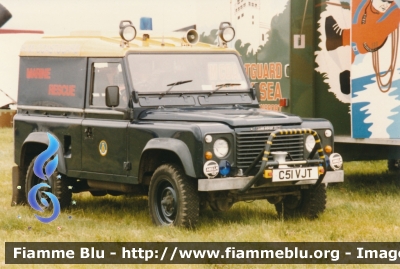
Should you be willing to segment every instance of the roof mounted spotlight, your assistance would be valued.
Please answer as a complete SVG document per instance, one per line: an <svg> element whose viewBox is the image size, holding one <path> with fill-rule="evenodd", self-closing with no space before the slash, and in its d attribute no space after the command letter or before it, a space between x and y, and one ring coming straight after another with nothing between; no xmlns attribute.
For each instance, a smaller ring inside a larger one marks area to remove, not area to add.
<svg viewBox="0 0 400 269"><path fill-rule="evenodd" d="M219 27L219 36L222 41L222 44L220 44L224 47L226 47L226 44L234 39L235 35L235 31L230 22L221 22L220 26Z"/></svg>
<svg viewBox="0 0 400 269"><path fill-rule="evenodd" d="M129 47L129 42L133 40L136 36L137 31L136 30L131 21L127 20L122 20L120 23L119 27L120 29L119 33L121 38L124 40L122 41L121 42L121 46L124 47Z"/></svg>

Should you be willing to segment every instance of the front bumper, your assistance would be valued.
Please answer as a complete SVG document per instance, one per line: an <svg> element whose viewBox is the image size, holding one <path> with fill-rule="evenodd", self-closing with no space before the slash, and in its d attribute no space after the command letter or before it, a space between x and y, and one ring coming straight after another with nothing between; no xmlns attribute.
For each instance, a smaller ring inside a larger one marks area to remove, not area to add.
<svg viewBox="0 0 400 269"><path fill-rule="evenodd" d="M198 179L198 191L211 191L234 190L238 190L243 188L252 180L253 176L247 177L228 177L224 178L202 179ZM344 182L344 170L337 170L335 171L327 171L321 183L337 183ZM285 186L308 185L313 185L317 183L317 179L313 180L304 180L293 182L284 182L278 183L274 182L266 183L262 185L256 187L274 187Z"/></svg>
<svg viewBox="0 0 400 269"><path fill-rule="evenodd" d="M239 177L198 179L198 191L238 190L239 193L243 193L251 188L291 186L300 185L318 185L322 183L339 182L343 182L344 178L343 170L339 170L342 164L341 156L337 154L340 160L340 165L332 168L336 171L327 171L327 159L323 152L322 144L317 132L311 129L289 129L277 130L271 133L266 141L264 150L260 152L253 162L244 173L244 176ZM275 138L279 136L291 135L292 134L312 134L315 140L315 144L306 160L294 161L278 160L270 161L268 158L271 152L271 147ZM318 179L314 179L315 175L307 178L314 178L299 180L299 176L295 181L272 182L271 175L264 175L264 173L273 169L277 169L284 166L290 168L290 166L295 167L299 165L305 167L314 167L314 172L317 165L318 169ZM260 170L253 176L248 176L249 172L261 161ZM319 158L314 160L314 154L318 154ZM319 168L321 168L321 174Z"/></svg>

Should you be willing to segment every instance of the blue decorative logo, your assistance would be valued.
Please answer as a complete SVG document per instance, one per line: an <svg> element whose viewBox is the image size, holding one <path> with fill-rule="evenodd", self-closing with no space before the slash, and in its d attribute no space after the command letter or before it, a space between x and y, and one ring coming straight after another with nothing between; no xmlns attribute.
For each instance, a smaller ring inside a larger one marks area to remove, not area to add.
<svg viewBox="0 0 400 269"><path fill-rule="evenodd" d="M56 196L50 192L44 191L40 191L41 188L50 188L52 187L45 183L39 183L31 188L28 194L28 201L31 207L36 210L42 212L44 211L44 208L48 208L50 205L48 202L47 198L43 197L43 194L48 197L53 205L53 214L49 217L42 217L35 214L35 217L40 221L44 223L48 223L56 219L60 213L60 204ZM58 157L57 152L59 147L59 143L55 137L47 132L49 143L48 148L39 155L36 159L34 163L33 171L36 176L47 182L56 169L58 165ZM41 203L43 207L39 205L37 197L39 198Z"/></svg>
<svg viewBox="0 0 400 269"><path fill-rule="evenodd" d="M57 152L59 145L59 144L55 137L48 133L47 134L49 139L49 143L48 148L39 155L36 160L34 164L34 168L33 168L35 175L44 180L48 180L48 179L54 172L58 164L58 155L55 155L54 159L49 161L48 160ZM48 161L47 165L45 167L45 163ZM44 175L43 170L45 170L45 174Z"/></svg>

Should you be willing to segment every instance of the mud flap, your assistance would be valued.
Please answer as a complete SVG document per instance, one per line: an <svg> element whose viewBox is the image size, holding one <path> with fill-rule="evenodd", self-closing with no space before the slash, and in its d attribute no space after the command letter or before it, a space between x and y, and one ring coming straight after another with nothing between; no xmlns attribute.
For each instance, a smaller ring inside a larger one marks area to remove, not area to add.
<svg viewBox="0 0 400 269"><path fill-rule="evenodd" d="M19 166L13 166L12 169L12 199L11 206L21 205L26 203L25 186L23 176L19 168Z"/></svg>

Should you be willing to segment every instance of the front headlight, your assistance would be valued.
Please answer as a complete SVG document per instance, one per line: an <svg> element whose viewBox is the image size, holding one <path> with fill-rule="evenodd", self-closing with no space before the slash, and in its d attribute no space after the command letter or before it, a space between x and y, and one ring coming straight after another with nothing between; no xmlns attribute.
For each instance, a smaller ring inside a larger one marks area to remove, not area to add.
<svg viewBox="0 0 400 269"><path fill-rule="evenodd" d="M214 151L215 156L219 158L223 158L227 155L229 151L229 147L228 142L224 139L217 139L214 143L213 149Z"/></svg>
<svg viewBox="0 0 400 269"><path fill-rule="evenodd" d="M311 152L315 145L315 140L313 136L314 135L308 135L305 141L305 145L308 152Z"/></svg>

